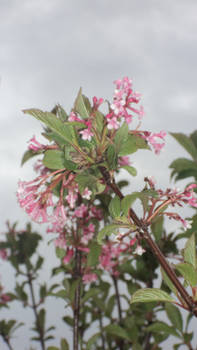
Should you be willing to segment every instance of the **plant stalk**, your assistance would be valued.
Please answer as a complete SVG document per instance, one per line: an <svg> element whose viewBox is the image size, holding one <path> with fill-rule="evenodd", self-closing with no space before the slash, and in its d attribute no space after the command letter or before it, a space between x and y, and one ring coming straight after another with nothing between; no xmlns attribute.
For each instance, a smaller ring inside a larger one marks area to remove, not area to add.
<svg viewBox="0 0 197 350"><path fill-rule="evenodd" d="M32 277L31 273L27 270L28 283L30 288L30 292L32 301L32 306L35 318L35 322L40 336L40 340L41 348L43 350L45 350L45 346L43 332L42 328L40 326L38 314L37 307L35 299L34 288L33 289ZM27 269L27 266L26 267Z"/></svg>
<svg viewBox="0 0 197 350"><path fill-rule="evenodd" d="M75 256L75 265L74 278L79 281L76 287L74 299L74 303L73 314L74 318L73 337L73 350L78 350L79 342L79 326L80 306L80 299L81 285L80 281L81 273L81 253L76 247Z"/></svg>

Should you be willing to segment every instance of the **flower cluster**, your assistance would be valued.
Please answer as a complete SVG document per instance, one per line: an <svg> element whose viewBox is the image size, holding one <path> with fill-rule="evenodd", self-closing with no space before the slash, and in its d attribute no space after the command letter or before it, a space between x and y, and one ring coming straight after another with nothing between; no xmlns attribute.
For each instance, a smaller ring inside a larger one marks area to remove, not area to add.
<svg viewBox="0 0 197 350"><path fill-rule="evenodd" d="M133 115L137 115L140 120L144 116L144 111L142 106L138 109L133 106L139 103L141 95L137 92L134 92L132 88L132 82L127 76L122 79L117 80L113 83L117 86L114 92L113 101L110 106L111 110L106 116L107 120L108 129L118 129L120 126L121 120L123 117L128 125L133 119Z"/></svg>

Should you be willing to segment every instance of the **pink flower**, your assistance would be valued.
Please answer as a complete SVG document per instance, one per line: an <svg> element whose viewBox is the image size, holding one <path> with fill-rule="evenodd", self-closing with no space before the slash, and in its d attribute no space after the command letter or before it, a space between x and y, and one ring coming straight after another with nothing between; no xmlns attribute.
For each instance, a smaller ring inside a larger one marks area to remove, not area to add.
<svg viewBox="0 0 197 350"><path fill-rule="evenodd" d="M67 252L65 257L63 258L63 262L64 264L68 264L71 260L74 254L74 252L73 248L67 248Z"/></svg>
<svg viewBox="0 0 197 350"><path fill-rule="evenodd" d="M4 293L2 295L1 293L0 300L1 298L1 303L6 303L10 301L11 301L11 297L8 295Z"/></svg>
<svg viewBox="0 0 197 350"><path fill-rule="evenodd" d="M78 196L73 190L69 190L69 192L67 196L66 195L66 199L68 203L70 206L70 208L74 208L76 201L78 197Z"/></svg>
<svg viewBox="0 0 197 350"><path fill-rule="evenodd" d="M83 198L89 200L90 200L92 192L93 191L91 191L86 187L83 192L82 195Z"/></svg>
<svg viewBox="0 0 197 350"><path fill-rule="evenodd" d="M108 119L107 127L109 127L107 128L111 130L112 129L118 129L120 125L120 123L118 122L116 117L112 117L114 118Z"/></svg>
<svg viewBox="0 0 197 350"><path fill-rule="evenodd" d="M155 152L155 154L159 154L162 149L165 145L165 143L159 143L157 140L157 138L159 138L163 140L166 135L166 132L164 131L160 131L160 133L154 133L148 132L144 132L144 135L141 136L146 139L151 145L153 148Z"/></svg>
<svg viewBox="0 0 197 350"><path fill-rule="evenodd" d="M1 249L0 252L0 258L4 260L6 260L8 256L8 254L6 250L7 249Z"/></svg>
<svg viewBox="0 0 197 350"><path fill-rule="evenodd" d="M62 235L60 235L57 239L56 238L54 242L55 246L55 247L64 248L66 248L66 241L64 236Z"/></svg>
<svg viewBox="0 0 197 350"><path fill-rule="evenodd" d="M91 141L92 136L94 136L94 135L88 127L87 129L85 129L81 131L80 132L81 136L82 134L82 139L85 140Z"/></svg>
<svg viewBox="0 0 197 350"><path fill-rule="evenodd" d="M29 143L28 149L30 150L37 151L43 150L47 147L45 145L41 144L36 140L35 135L28 141Z"/></svg>
<svg viewBox="0 0 197 350"><path fill-rule="evenodd" d="M118 163L120 166L124 166L127 165L127 166L131 165L131 164L129 156L123 156L118 158Z"/></svg>
<svg viewBox="0 0 197 350"><path fill-rule="evenodd" d="M99 100L95 95L93 98L93 106L96 111L103 102L104 101L103 98L99 98Z"/></svg>
<svg viewBox="0 0 197 350"><path fill-rule="evenodd" d="M140 255L140 256L145 252L145 248L144 250L139 244L137 247L133 252L133 254Z"/></svg>
<svg viewBox="0 0 197 350"><path fill-rule="evenodd" d="M82 279L85 284L88 283L95 282L98 278L96 274L94 273L87 273L85 274L84 274Z"/></svg>
<svg viewBox="0 0 197 350"><path fill-rule="evenodd" d="M88 208L83 202L74 212L74 216L79 217L77 218L82 218L86 216L88 212Z"/></svg>

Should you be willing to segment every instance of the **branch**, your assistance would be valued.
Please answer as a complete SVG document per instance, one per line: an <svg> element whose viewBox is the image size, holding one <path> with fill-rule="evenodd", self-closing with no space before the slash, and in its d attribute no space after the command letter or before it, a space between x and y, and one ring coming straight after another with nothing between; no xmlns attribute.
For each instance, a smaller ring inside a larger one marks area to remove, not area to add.
<svg viewBox="0 0 197 350"><path fill-rule="evenodd" d="M139 233L146 241L153 253L168 276L180 294L187 306L189 311L195 315L197 318L197 306L193 300L179 281L174 271L170 266L165 257L157 245L153 240L148 231L148 225L146 224L141 220L140 220L132 208L130 208L129 213L130 218L132 219L134 223L138 228ZM110 186L114 193L121 199L125 198L124 197L123 195L115 183L116 182L111 182L110 175L106 168L105 168L101 166L99 168L107 185Z"/></svg>

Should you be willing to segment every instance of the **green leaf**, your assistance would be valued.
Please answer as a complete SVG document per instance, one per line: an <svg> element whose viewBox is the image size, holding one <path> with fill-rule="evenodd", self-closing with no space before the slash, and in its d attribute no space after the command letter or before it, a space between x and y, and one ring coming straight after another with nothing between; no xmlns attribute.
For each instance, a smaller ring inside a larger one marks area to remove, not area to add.
<svg viewBox="0 0 197 350"><path fill-rule="evenodd" d="M121 144L121 147L119 151L119 156L122 156L129 155L136 152L139 149L149 149L150 151L150 148L145 140L141 137L137 135L135 135L129 134L127 139L125 142Z"/></svg>
<svg viewBox="0 0 197 350"><path fill-rule="evenodd" d="M197 158L197 150L194 143L193 142L191 138L190 138L186 135L182 133L170 133L179 143L180 145L184 147L187 152L191 155L194 160L196 160Z"/></svg>
<svg viewBox="0 0 197 350"><path fill-rule="evenodd" d="M194 132L190 134L190 138L194 144L197 150L197 130L194 131Z"/></svg>
<svg viewBox="0 0 197 350"><path fill-rule="evenodd" d="M47 350L61 350L57 347L53 346L49 346L48 348L47 346Z"/></svg>
<svg viewBox="0 0 197 350"><path fill-rule="evenodd" d="M101 246L96 242L92 242L89 248L90 248L90 250L88 254L87 261L87 266L94 266L98 264L99 258L101 251Z"/></svg>
<svg viewBox="0 0 197 350"><path fill-rule="evenodd" d="M44 166L50 169L63 169L65 168L64 161L64 153L62 151L58 150L47 150L45 153L43 160L43 162Z"/></svg>
<svg viewBox="0 0 197 350"><path fill-rule="evenodd" d="M126 122L124 122L120 128L118 130L115 135L114 142L117 155L118 154L119 154L122 144L124 144L126 141L128 137L128 134L129 130L128 126Z"/></svg>
<svg viewBox="0 0 197 350"><path fill-rule="evenodd" d="M83 304L88 300L91 298L95 297L96 295L100 294L100 289L96 288L90 288L85 294L83 298L81 298L81 304Z"/></svg>
<svg viewBox="0 0 197 350"><path fill-rule="evenodd" d="M170 296L170 295L163 291L159 289L155 288L144 288L146 289L141 289L135 292L132 297L131 302L131 303L142 302L151 302L155 301L162 302L170 302L172 303L176 301Z"/></svg>
<svg viewBox="0 0 197 350"><path fill-rule="evenodd" d="M181 338L180 336L174 328L175 327L170 326L163 322L159 321L155 322L151 325L146 328L147 333L148 332L165 333L169 335L171 335L175 336L179 338Z"/></svg>
<svg viewBox="0 0 197 350"><path fill-rule="evenodd" d="M130 208L133 203L138 197L140 192L135 192L130 195L125 196L121 202L121 207L123 212L127 217L128 213L128 212Z"/></svg>
<svg viewBox="0 0 197 350"><path fill-rule="evenodd" d="M171 291L176 295L178 294L177 290L174 285L169 278L163 269L161 267L161 271L162 277L164 281Z"/></svg>
<svg viewBox="0 0 197 350"><path fill-rule="evenodd" d="M111 224L106 226L98 233L97 240L99 244L102 244L102 242L105 236L108 236L112 234L112 233L116 233L117 229L119 229L120 226L116 224Z"/></svg>
<svg viewBox="0 0 197 350"><path fill-rule="evenodd" d="M87 102L88 99L83 95L82 94L82 88L80 88L80 89L77 96L76 101L75 99L74 110L75 112L79 113L79 114L82 118L87 119L89 118L89 114Z"/></svg>
<svg viewBox="0 0 197 350"><path fill-rule="evenodd" d="M61 345L61 350L69 350L69 345L67 341L67 340L62 338L60 343Z"/></svg>
<svg viewBox="0 0 197 350"><path fill-rule="evenodd" d="M95 113L94 111L95 115L95 119L96 129L100 132L98 133L102 133L104 124L104 116L101 112L97 110Z"/></svg>
<svg viewBox="0 0 197 350"><path fill-rule="evenodd" d="M121 168L126 170L130 175L135 176L137 175L137 171L134 167L126 165L125 166L121 166Z"/></svg>
<svg viewBox="0 0 197 350"><path fill-rule="evenodd" d="M170 303L166 303L165 308L165 310L167 314L168 318L173 326L181 332L183 331L183 322L181 313L177 307Z"/></svg>
<svg viewBox="0 0 197 350"><path fill-rule="evenodd" d="M180 273L189 284L193 287L197 285L197 270L191 264L187 263L181 263L176 265L175 264L176 271L177 269Z"/></svg>
<svg viewBox="0 0 197 350"><path fill-rule="evenodd" d="M26 162L33 157L37 156L43 152L36 152L32 150L27 150L24 154L21 161L21 166L23 166L25 162Z"/></svg>
<svg viewBox="0 0 197 350"><path fill-rule="evenodd" d="M114 146L113 145L109 145L109 146L107 150L107 159L110 171L111 170L116 170L118 162L118 157Z"/></svg>
<svg viewBox="0 0 197 350"><path fill-rule="evenodd" d="M56 255L59 259L63 259L66 254L66 253L65 249L58 247L56 247L55 252L56 250Z"/></svg>
<svg viewBox="0 0 197 350"><path fill-rule="evenodd" d="M153 233L156 240L157 241L161 239L163 231L164 231L163 224L164 220L163 216L160 216L156 217L153 221L151 225L151 229Z"/></svg>
<svg viewBox="0 0 197 350"><path fill-rule="evenodd" d="M185 247L183 251L184 261L191 264L196 270L197 265L196 252L195 235L194 233L188 240L186 243Z"/></svg>
<svg viewBox="0 0 197 350"><path fill-rule="evenodd" d="M60 136L67 142L72 145L77 145L77 140L75 132L73 126L64 123L59 119L52 113L48 112L44 112L38 109L29 109L22 111L26 114L29 114L33 116L42 122L53 131Z"/></svg>
<svg viewBox="0 0 197 350"><path fill-rule="evenodd" d="M109 210L110 214L113 218L118 217L120 216L121 210L121 205L120 198L117 196L115 196L111 201L109 205Z"/></svg>
<svg viewBox="0 0 197 350"><path fill-rule="evenodd" d="M129 341L131 341L131 339L129 335L126 330L118 325L114 324L110 324L112 325L109 325L104 328L106 332L113 336L128 340Z"/></svg>
<svg viewBox="0 0 197 350"><path fill-rule="evenodd" d="M101 334L99 333L101 332L97 333L92 336L91 337L87 342L86 346L86 350L90 350L92 349L92 345L93 345L95 344L97 340L100 336Z"/></svg>

